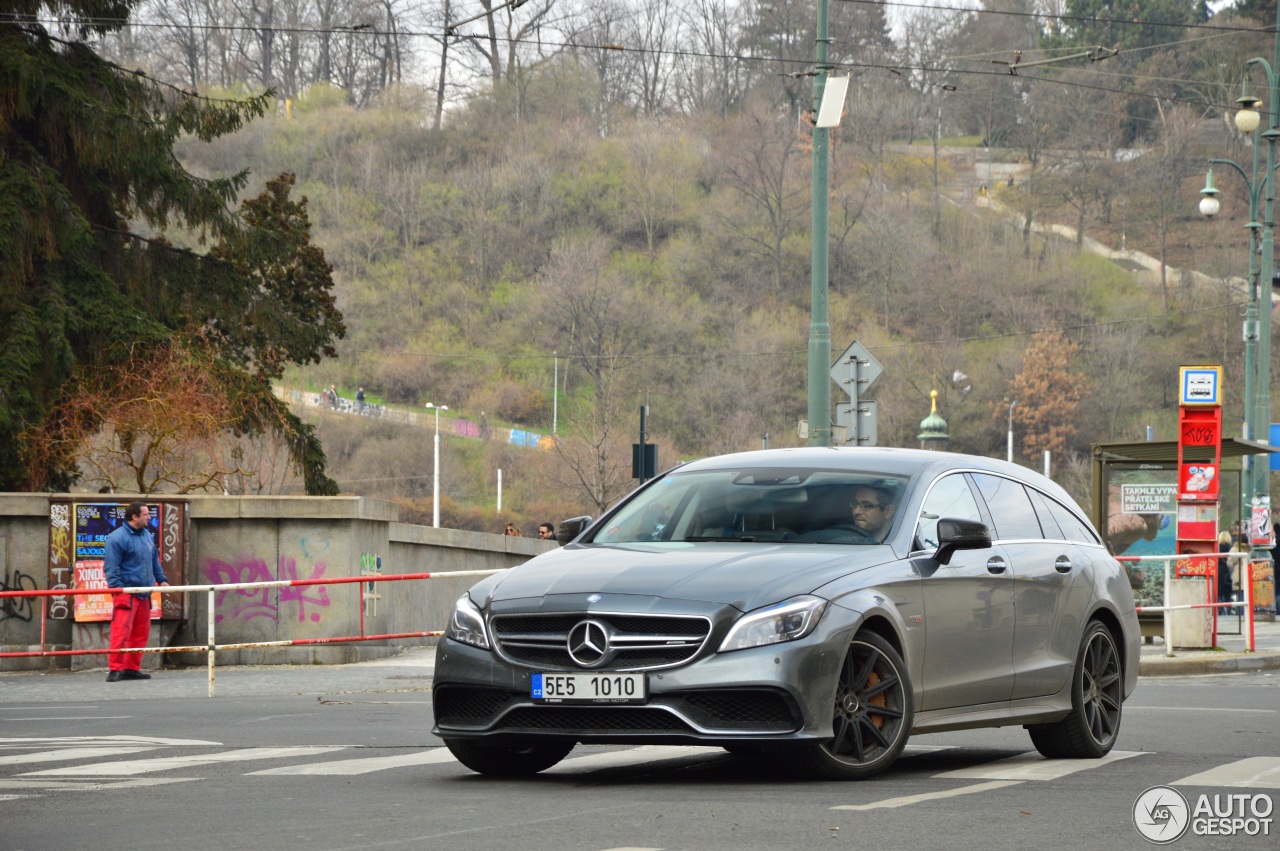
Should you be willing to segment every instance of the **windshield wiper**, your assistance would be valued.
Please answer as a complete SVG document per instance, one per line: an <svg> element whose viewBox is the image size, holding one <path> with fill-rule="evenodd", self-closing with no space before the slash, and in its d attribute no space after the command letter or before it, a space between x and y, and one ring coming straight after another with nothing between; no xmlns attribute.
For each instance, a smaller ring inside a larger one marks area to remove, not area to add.
<svg viewBox="0 0 1280 851"><path fill-rule="evenodd" d="M755 536L691 536L684 539L687 542L734 542L738 541L749 542L754 542L758 540Z"/></svg>

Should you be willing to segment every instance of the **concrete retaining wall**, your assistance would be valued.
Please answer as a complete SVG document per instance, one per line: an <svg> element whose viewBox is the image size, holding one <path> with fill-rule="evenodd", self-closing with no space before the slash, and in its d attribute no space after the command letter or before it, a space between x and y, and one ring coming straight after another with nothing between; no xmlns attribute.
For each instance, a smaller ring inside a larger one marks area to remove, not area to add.
<svg viewBox="0 0 1280 851"><path fill-rule="evenodd" d="M359 497L238 497L188 496L191 531L185 571L187 584L221 584L268 580L350 577L372 572L391 574L501 569L519 564L555 545L541 540L409 525L398 522L398 509L393 504ZM443 630L456 598L478 578L375 583L376 598L362 599L369 585L363 584L215 592L216 639L219 644L357 635L363 603L366 634ZM5 590L49 588L49 494L0 494L0 580ZM217 664L278 664L350 662L398 652L391 644L424 644L428 638L286 648L258 648L218 652ZM39 648L41 625L39 602L5 600L0 612L0 651L26 650ZM152 629L152 644L203 645L206 639L208 593L188 593L183 621L161 621ZM44 620L46 649L105 648L108 631L105 624L76 624L69 620ZM2 659L2 670L31 669L58 665L79 668L105 667L105 657L96 655L42 659ZM203 665L205 656L201 654L168 654L168 661ZM161 664L160 653L144 657L146 667ZM75 495L81 502L102 501L100 495ZM110 500L129 501L128 495L111 495Z"/></svg>

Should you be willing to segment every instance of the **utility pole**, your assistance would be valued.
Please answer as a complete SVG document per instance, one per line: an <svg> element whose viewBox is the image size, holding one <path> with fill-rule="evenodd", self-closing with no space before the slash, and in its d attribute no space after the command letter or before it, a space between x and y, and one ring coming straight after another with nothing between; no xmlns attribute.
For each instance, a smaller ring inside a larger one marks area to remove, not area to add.
<svg viewBox="0 0 1280 851"><path fill-rule="evenodd" d="M812 137L813 148L811 300L811 318L808 359L808 445L813 446L829 446L831 442L831 407L828 369L830 362L830 330L828 313L829 185L829 129L816 126L818 113L823 100L828 74L828 0L818 0L814 97L811 116L815 124Z"/></svg>

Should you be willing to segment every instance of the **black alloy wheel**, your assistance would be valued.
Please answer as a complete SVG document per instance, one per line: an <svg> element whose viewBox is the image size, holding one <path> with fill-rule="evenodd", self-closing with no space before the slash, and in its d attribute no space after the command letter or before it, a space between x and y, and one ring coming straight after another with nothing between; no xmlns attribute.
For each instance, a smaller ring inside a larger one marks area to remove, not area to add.
<svg viewBox="0 0 1280 851"><path fill-rule="evenodd" d="M912 688L905 664L893 646L878 634L864 631L855 636L842 664L837 683L833 708L833 738L821 744L809 746L797 754L797 762L806 772L828 779L855 780L871 777L888 768L900 755L910 734L914 713Z"/></svg>
<svg viewBox="0 0 1280 851"><path fill-rule="evenodd" d="M1071 710L1065 718L1056 723L1028 726L1028 731L1037 750L1045 757L1095 759L1106 755L1112 748L1118 736L1122 714L1123 671L1120 656L1113 637L1105 625L1097 621L1091 621L1083 636L1072 677Z"/></svg>

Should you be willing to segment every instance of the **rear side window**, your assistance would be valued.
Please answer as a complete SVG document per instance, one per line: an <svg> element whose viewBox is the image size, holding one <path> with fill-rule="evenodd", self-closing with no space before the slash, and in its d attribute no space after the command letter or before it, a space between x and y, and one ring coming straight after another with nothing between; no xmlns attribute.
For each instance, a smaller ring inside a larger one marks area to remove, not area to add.
<svg viewBox="0 0 1280 851"><path fill-rule="evenodd" d="M1069 540L1068 535L1063 532L1053 515L1047 499L1039 492L1032 488L1026 488L1031 498L1046 539L1057 540Z"/></svg>
<svg viewBox="0 0 1280 851"><path fill-rule="evenodd" d="M1068 509L1053 499L1046 497L1045 501L1048 505L1053 516L1063 531L1068 540L1095 545L1101 543L1089 526Z"/></svg>
<svg viewBox="0 0 1280 851"><path fill-rule="evenodd" d="M1043 534L1033 506L1022 484L1013 480L988 474L974 473L974 478L991 514L997 538L1002 540L1031 539L1041 539Z"/></svg>

